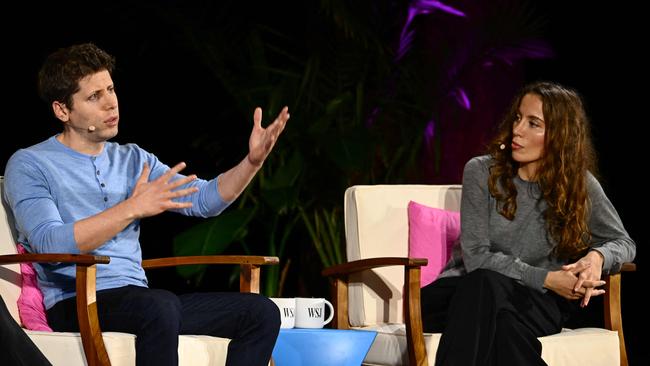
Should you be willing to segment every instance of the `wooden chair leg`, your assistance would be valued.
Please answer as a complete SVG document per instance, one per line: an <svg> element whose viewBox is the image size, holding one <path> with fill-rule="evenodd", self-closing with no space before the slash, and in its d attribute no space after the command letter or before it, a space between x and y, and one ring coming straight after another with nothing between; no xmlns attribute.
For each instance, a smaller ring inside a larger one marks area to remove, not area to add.
<svg viewBox="0 0 650 366"><path fill-rule="evenodd" d="M420 267L410 267L405 269L404 304L404 317L406 324L406 330L409 359L409 365L428 366L428 362L426 348L424 340L420 303Z"/></svg>
<svg viewBox="0 0 650 366"><path fill-rule="evenodd" d="M98 322L96 298L96 265L88 266L76 265L76 274L77 312L82 342L88 366L110 366L110 361L106 351L100 327Z"/></svg>
<svg viewBox="0 0 650 366"><path fill-rule="evenodd" d="M335 329L350 329L348 310L348 290L347 275L346 278L341 278L337 277L333 279L332 289L333 293L332 294L333 304L335 311L335 315L332 322L332 327Z"/></svg>
<svg viewBox="0 0 650 366"><path fill-rule="evenodd" d="M622 324L622 317L620 296L621 288L621 273L610 275L605 278L606 283L605 287L604 310L604 321L606 329L617 331L619 339L620 359L620 366L628 366L628 361L627 356L623 329Z"/></svg>

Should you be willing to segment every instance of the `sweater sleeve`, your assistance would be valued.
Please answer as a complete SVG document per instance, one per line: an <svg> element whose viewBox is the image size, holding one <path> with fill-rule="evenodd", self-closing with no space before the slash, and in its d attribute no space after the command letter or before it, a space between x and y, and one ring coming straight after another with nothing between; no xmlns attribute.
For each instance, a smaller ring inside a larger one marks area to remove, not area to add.
<svg viewBox="0 0 650 366"><path fill-rule="evenodd" d="M490 240L490 215L499 213L491 213L490 202L491 197L488 187L489 159L474 158L465 165L463 177L463 192L461 200L461 244L464 264L468 273L477 269L489 269L519 281L530 287L544 292L543 284L549 269L531 266L515 256L494 250Z"/></svg>
<svg viewBox="0 0 650 366"><path fill-rule="evenodd" d="M605 194L601 186L592 174L588 174L588 181L589 193L591 201L591 207L589 223L592 238L591 243L591 248L598 251L604 256L603 273L614 273L619 272L623 263L630 262L634 259L636 252L636 244L628 235L617 212Z"/></svg>

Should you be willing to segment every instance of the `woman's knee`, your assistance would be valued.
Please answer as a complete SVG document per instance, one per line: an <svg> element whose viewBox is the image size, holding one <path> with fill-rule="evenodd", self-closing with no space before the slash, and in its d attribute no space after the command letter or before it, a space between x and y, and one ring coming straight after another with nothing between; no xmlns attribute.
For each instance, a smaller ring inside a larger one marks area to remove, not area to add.
<svg viewBox="0 0 650 366"><path fill-rule="evenodd" d="M510 335L514 334L514 331L517 327L518 318L510 311L499 311L496 318L496 333L497 337L506 337L506 338Z"/></svg>
<svg viewBox="0 0 650 366"><path fill-rule="evenodd" d="M476 296L480 296L484 301L490 298L503 300L507 299L507 294L511 292L514 284L514 280L495 271L483 269L478 269L467 274L459 284L457 288L457 294L462 297L469 298Z"/></svg>
<svg viewBox="0 0 650 366"><path fill-rule="evenodd" d="M492 285L506 282L511 280L506 276L495 271L487 269L477 269L467 274L464 282L475 284L479 284L483 286L488 285Z"/></svg>

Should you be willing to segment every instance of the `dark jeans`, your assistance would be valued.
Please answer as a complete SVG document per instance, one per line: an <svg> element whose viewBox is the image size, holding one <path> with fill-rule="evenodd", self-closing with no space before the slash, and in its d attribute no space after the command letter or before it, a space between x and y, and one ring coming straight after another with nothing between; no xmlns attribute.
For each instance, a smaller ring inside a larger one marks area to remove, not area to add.
<svg viewBox="0 0 650 366"><path fill-rule="evenodd" d="M20 326L18 325L9 312L3 300L0 300L0 364L5 365L22 365L29 366L52 365L35 345Z"/></svg>
<svg viewBox="0 0 650 366"><path fill-rule="evenodd" d="M232 339L228 346L227 365L267 365L271 355L280 327L280 318L277 306L266 297L248 293L200 293L176 295L170 291L133 286L97 291L98 315L102 331L115 331L136 334L136 365L178 365L178 334L208 335ZM57 331L78 331L78 324L76 312L76 298L70 298L55 304L47 313L50 326Z"/></svg>
<svg viewBox="0 0 650 366"><path fill-rule="evenodd" d="M422 289L421 296L423 327L425 332L443 332L436 356L436 365L461 365L465 366L480 365L547 365L541 358L541 344L537 337L558 333L570 312L569 302L551 291L544 293L528 287L510 278L490 270L476 270L464 276L443 278L437 280Z"/></svg>

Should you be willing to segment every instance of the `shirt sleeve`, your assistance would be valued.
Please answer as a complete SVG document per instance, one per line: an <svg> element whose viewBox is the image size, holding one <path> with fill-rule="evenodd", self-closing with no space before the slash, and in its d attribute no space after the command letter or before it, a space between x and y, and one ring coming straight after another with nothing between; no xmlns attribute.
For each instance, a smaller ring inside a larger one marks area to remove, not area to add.
<svg viewBox="0 0 650 366"><path fill-rule="evenodd" d="M588 179L589 194L591 201L591 207L589 223L592 238L591 243L592 249L596 250L602 254L604 259L603 268L604 273L614 273L619 272L624 262L630 262L634 259L636 252L636 244L628 235L617 212L610 201L605 194L600 184L593 175L589 174Z"/></svg>
<svg viewBox="0 0 650 366"><path fill-rule="evenodd" d="M31 251L38 253L68 253L75 254L79 252L74 236L74 223L64 223L48 188L47 180L43 172L31 163L27 152L19 151L8 161L5 173L4 195L10 206L15 219L18 231L23 234Z"/></svg>
<svg viewBox="0 0 650 366"><path fill-rule="evenodd" d="M498 251L493 250L490 240L489 218L491 214L499 214L490 212L490 199L491 195L488 188L488 179L489 171L488 162L475 157L466 164L463 175L463 191L461 201L461 242L463 261L468 273L477 269L488 269L522 282L529 287L544 291L543 284L549 269L531 266L515 256Z"/></svg>

